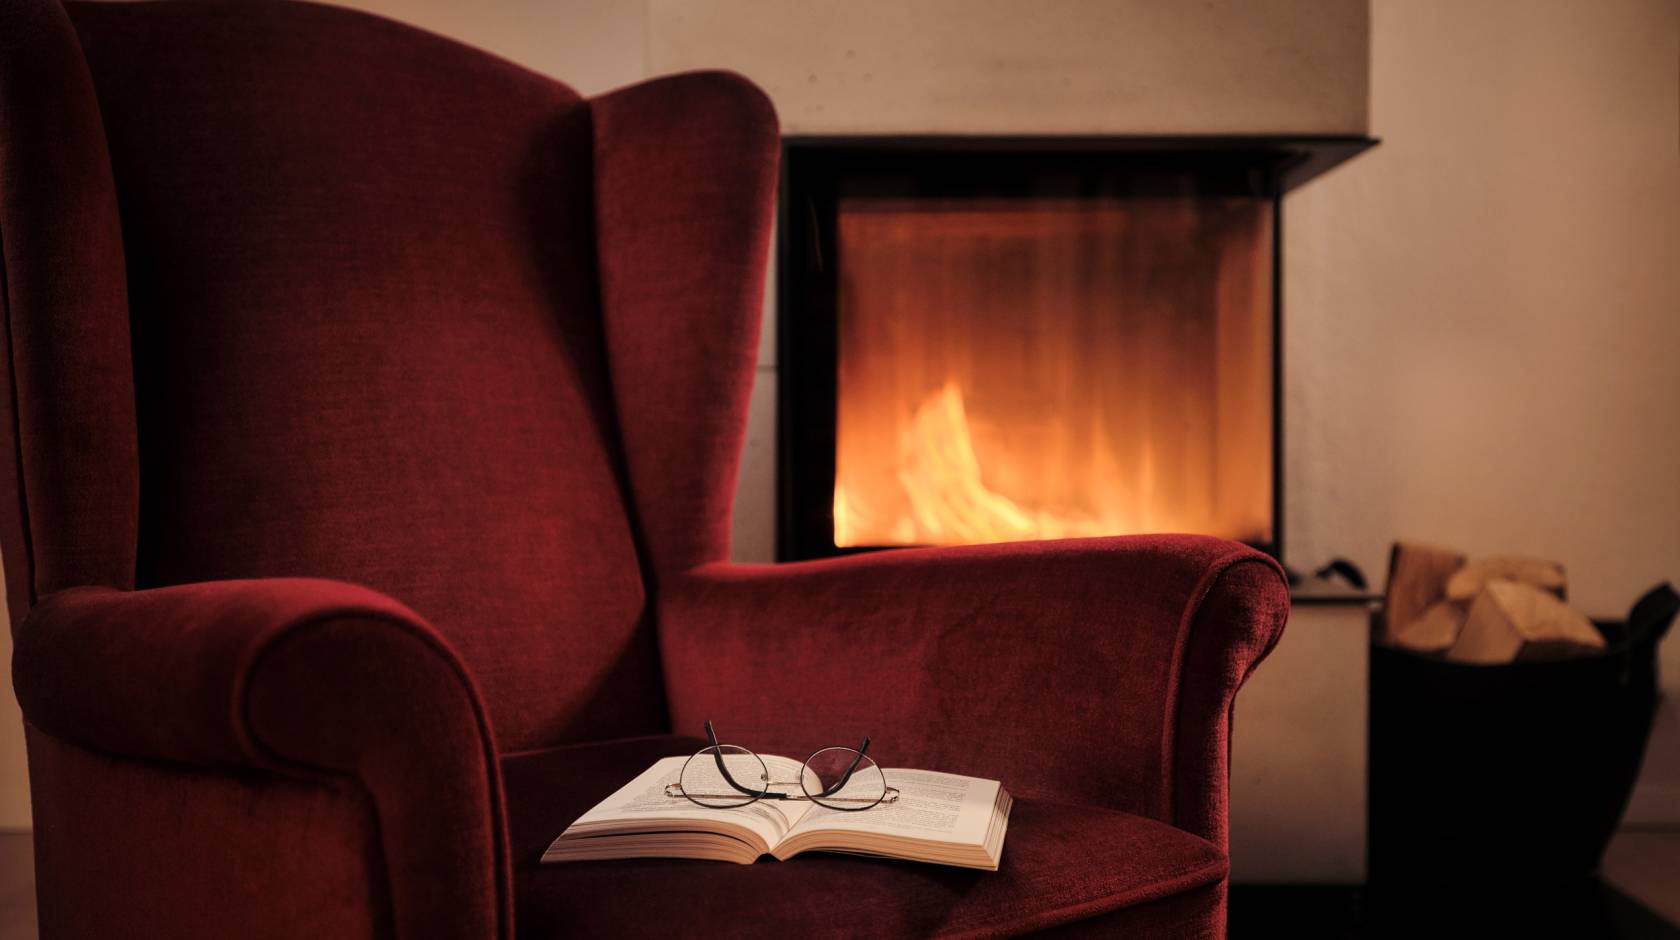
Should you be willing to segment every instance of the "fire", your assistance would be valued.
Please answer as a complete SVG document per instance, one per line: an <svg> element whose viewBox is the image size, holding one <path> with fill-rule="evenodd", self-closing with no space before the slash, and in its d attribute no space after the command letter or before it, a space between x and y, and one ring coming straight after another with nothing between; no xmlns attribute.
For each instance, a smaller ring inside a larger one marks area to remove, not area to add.
<svg viewBox="0 0 1680 940"><path fill-rule="evenodd" d="M1117 524L1078 514L1062 515L1026 506L986 486L973 445L961 389L949 380L937 393L921 403L901 433L896 477L909 502L909 514L894 521L887 527L894 541L955 544L1088 536L1112 533ZM860 533L852 531L857 511L851 504L843 485L836 485L835 531L837 544L853 544Z"/></svg>
<svg viewBox="0 0 1680 940"><path fill-rule="evenodd" d="M1271 409L1269 217L1261 203L1167 200L1046 200L1019 201L843 200L839 221L839 370L833 517L836 546L947 545L1169 531L1200 532L1263 543L1271 537Z"/></svg>

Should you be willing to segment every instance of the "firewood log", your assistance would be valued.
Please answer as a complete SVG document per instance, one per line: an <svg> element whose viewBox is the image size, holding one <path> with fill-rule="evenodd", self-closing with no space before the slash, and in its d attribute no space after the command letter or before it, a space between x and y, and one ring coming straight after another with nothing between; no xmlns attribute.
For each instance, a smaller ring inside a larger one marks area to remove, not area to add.
<svg viewBox="0 0 1680 940"><path fill-rule="evenodd" d="M1450 577L1465 564L1465 556L1454 551L1416 543L1397 542L1393 545L1385 596L1383 641L1392 645L1407 627L1444 596L1445 586Z"/></svg>
<svg viewBox="0 0 1680 940"><path fill-rule="evenodd" d="M1603 637L1587 618L1548 592L1532 585L1497 578L1488 583L1471 604L1463 627L1447 655L1447 659L1461 662L1491 664L1558 658L1595 652L1606 646Z"/></svg>
<svg viewBox="0 0 1680 940"><path fill-rule="evenodd" d="M1422 653L1442 653L1454 645L1467 617L1468 605L1443 599L1432 605L1399 632L1392 645Z"/></svg>
<svg viewBox="0 0 1680 940"><path fill-rule="evenodd" d="M1497 579L1529 584L1549 591L1560 599L1566 599L1566 578L1563 566L1553 561L1516 556L1491 556L1470 562L1451 576L1446 583L1445 592L1449 599L1461 602L1471 602L1488 583Z"/></svg>

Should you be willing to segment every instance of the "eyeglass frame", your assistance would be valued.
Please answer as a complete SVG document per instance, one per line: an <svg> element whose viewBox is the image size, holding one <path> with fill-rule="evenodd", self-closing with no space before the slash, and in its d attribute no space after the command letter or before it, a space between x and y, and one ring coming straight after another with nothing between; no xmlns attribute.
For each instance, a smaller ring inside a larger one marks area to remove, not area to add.
<svg viewBox="0 0 1680 940"><path fill-rule="evenodd" d="M687 759L679 776L679 782L665 785L664 792L668 798L684 798L698 806L709 809L734 809L749 806L761 799L792 801L809 801L825 808L843 812L861 812L886 804L896 803L902 793L899 789L886 784L883 770L883 793L867 806L853 807L835 806L820 800L845 787L851 779L858 765L866 755L871 742L870 736L865 735L859 748L854 749L854 758L837 783L812 796L801 781L774 781L769 779L768 768L757 753L737 745L729 745L753 756L765 769L765 784L762 792L752 790L738 783L725 766L722 751L711 720L704 720L704 726L709 744ZM743 803L727 807L707 806L683 789L680 779L686 772L688 764L708 751L712 753L722 778L738 792L753 798ZM796 786L802 791L799 795L770 790L774 786ZM841 746L827 746L812 752L812 756ZM802 772L809 763L808 757L801 767Z"/></svg>

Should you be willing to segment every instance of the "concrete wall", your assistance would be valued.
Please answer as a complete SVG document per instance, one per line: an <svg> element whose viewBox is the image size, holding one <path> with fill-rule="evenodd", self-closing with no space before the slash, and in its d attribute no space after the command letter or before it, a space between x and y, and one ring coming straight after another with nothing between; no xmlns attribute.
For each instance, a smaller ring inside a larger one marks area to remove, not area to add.
<svg viewBox="0 0 1680 940"><path fill-rule="evenodd" d="M10 683L6 682L0 694L0 831L30 829L31 825L27 768L21 713ZM13 645L8 616L4 607L0 604L0 621L5 627L0 633L0 654L10 664Z"/></svg>
<svg viewBox="0 0 1680 940"><path fill-rule="evenodd" d="M1664 579L1680 582L1680 12L1672 0L1480 0L1377 0L1372 19L1372 125L1383 146L1292 196L1286 217L1287 528L1290 560L1305 565L1342 553L1380 574L1386 546L1397 535L1481 552L1524 552L1564 561L1573 599L1593 615L1621 616L1638 593ZM1664 664L1669 701L1635 817L1680 819L1680 639L1669 639Z"/></svg>
<svg viewBox="0 0 1680 940"><path fill-rule="evenodd" d="M1207 0L1194 4L1139 0L825 0L771 4L758 0L650 0L648 60L653 73L722 66L750 76L773 96L787 133L1041 133L1350 132L1366 127L1367 7L1365 0Z"/></svg>

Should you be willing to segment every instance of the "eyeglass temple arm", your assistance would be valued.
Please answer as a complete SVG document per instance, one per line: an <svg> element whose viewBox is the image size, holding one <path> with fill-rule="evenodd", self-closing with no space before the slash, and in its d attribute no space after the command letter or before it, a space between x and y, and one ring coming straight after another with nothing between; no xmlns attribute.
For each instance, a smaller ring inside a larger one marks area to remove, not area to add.
<svg viewBox="0 0 1680 940"><path fill-rule="evenodd" d="M871 739L866 735L855 754L854 759L835 784L825 789L816 796L822 797L828 796L844 788L858 765L865 755L869 747Z"/></svg>
<svg viewBox="0 0 1680 940"><path fill-rule="evenodd" d="M764 791L748 789L737 782L729 772L723 760L720 746L712 724L709 720L704 720L704 726L709 743L709 748L712 752L718 769L725 781L738 792L748 795L760 797L764 796Z"/></svg>
<svg viewBox="0 0 1680 940"><path fill-rule="evenodd" d="M713 725L709 720L704 720L704 727L718 770L727 783L742 794L762 796L764 791L748 789L734 780L723 761L720 746ZM835 784L823 790L818 796L828 796L844 788L854 773L856 768L866 754L872 739L866 735L856 752L853 760Z"/></svg>

